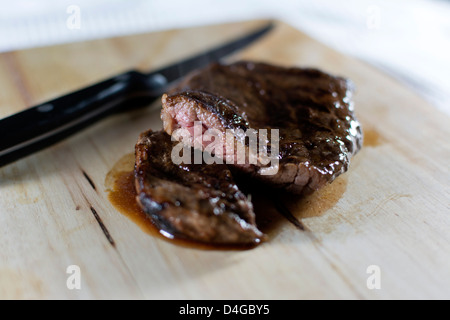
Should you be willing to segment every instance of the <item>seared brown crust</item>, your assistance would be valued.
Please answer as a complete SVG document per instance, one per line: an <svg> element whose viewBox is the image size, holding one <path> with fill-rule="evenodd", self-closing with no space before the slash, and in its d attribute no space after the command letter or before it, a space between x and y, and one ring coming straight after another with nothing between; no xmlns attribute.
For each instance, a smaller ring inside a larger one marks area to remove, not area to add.
<svg viewBox="0 0 450 320"><path fill-rule="evenodd" d="M245 172L275 187L282 188L295 193L310 192L318 189L347 170L351 157L362 147L362 130L353 113L352 97L353 85L349 80L333 76L315 69L286 68L260 63L242 61L229 65L214 64L187 77L185 81L163 98L162 117L165 129L169 134L178 127L186 125L178 121L184 117L180 113L186 112L185 118L191 121L207 119L217 129L280 129L279 169L276 175L261 175L261 165L240 166Z"/></svg>
<svg viewBox="0 0 450 320"><path fill-rule="evenodd" d="M171 158L172 147L178 142L172 142L170 136L163 131L155 132L149 131L141 134L136 145L135 179L138 203L149 216L157 228L161 230L163 234L203 243L223 245L255 245L266 237L257 229L252 204L236 186L226 165L182 164L178 165L174 164Z"/></svg>

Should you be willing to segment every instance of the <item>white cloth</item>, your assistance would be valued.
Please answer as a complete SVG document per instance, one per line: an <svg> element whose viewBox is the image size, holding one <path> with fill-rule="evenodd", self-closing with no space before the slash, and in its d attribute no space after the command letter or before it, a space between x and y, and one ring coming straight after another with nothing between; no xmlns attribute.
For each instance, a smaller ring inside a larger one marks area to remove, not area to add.
<svg viewBox="0 0 450 320"><path fill-rule="evenodd" d="M339 51L359 58L377 66L402 81L430 101L437 107L450 115L450 2L442 0L351 0L344 1L320 0L311 1L293 0L191 0L187 1L177 0L20 0L11 1L0 0L0 52L40 46L174 28L262 18L276 18L287 22Z"/></svg>

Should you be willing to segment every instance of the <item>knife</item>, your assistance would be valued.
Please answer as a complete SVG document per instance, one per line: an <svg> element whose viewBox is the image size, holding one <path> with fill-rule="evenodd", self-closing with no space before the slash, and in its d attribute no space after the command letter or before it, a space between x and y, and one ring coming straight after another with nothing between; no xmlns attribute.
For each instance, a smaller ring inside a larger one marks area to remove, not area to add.
<svg viewBox="0 0 450 320"><path fill-rule="evenodd" d="M274 24L270 23L261 28L225 44L184 60L148 73L142 73L135 70L128 71L79 90L30 108L0 120L0 166L3 166L51 145L61 140L110 114L133 107L148 105L164 93L171 85L191 71L205 66L212 62L218 61L228 55L250 44L265 34L273 28Z"/></svg>

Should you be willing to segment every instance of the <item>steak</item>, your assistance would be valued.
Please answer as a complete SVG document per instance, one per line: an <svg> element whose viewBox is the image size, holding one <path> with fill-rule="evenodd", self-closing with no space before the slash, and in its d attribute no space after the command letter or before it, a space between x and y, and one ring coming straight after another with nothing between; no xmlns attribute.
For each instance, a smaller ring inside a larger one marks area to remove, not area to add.
<svg viewBox="0 0 450 320"><path fill-rule="evenodd" d="M135 180L138 203L163 235L204 243L219 245L256 245L266 238L263 233L257 229L252 204L237 187L230 172L225 164L175 164L172 160L171 154L174 147L178 142L171 141L171 137L163 131L154 132L150 130L141 134L135 148L136 161L135 166Z"/></svg>
<svg viewBox="0 0 450 320"><path fill-rule="evenodd" d="M185 129L192 134L195 123L201 122L203 132L209 129L218 129L222 134L224 151L218 155L229 164L229 156L235 155L237 148L231 148L233 154L228 151L229 141L224 138L227 132L231 132L234 145L244 146L248 152L249 142L241 133L253 129L266 129L271 131L278 128L279 142L276 146L272 140L266 139L267 149L277 161L276 165L263 163L259 157L256 162L236 163L237 155L231 163L238 170L269 185L295 193L309 193L332 181L339 175L347 170L352 156L362 147L362 129L354 114L352 98L353 86L349 80L309 68L285 68L262 63L241 61L228 65L215 63L190 75L175 88L162 97L163 107L161 114L165 131L169 134L175 133L177 129ZM195 138L182 142L195 146ZM204 150L208 147L208 143L201 143L200 148ZM270 168L273 174L266 174Z"/></svg>

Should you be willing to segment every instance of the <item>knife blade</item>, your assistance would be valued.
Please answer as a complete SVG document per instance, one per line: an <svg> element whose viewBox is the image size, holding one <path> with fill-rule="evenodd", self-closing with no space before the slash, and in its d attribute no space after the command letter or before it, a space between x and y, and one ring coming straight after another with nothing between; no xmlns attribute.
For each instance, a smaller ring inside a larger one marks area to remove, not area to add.
<svg viewBox="0 0 450 320"><path fill-rule="evenodd" d="M97 121L115 112L122 110L131 104L135 106L144 106L149 104L157 98L174 83L193 70L203 67L212 62L218 61L234 52L247 46L261 37L273 28L274 24L270 23L261 28L217 47L165 67L147 73L131 70L76 91L27 109L0 120L0 167L47 147L63 139Z"/></svg>

